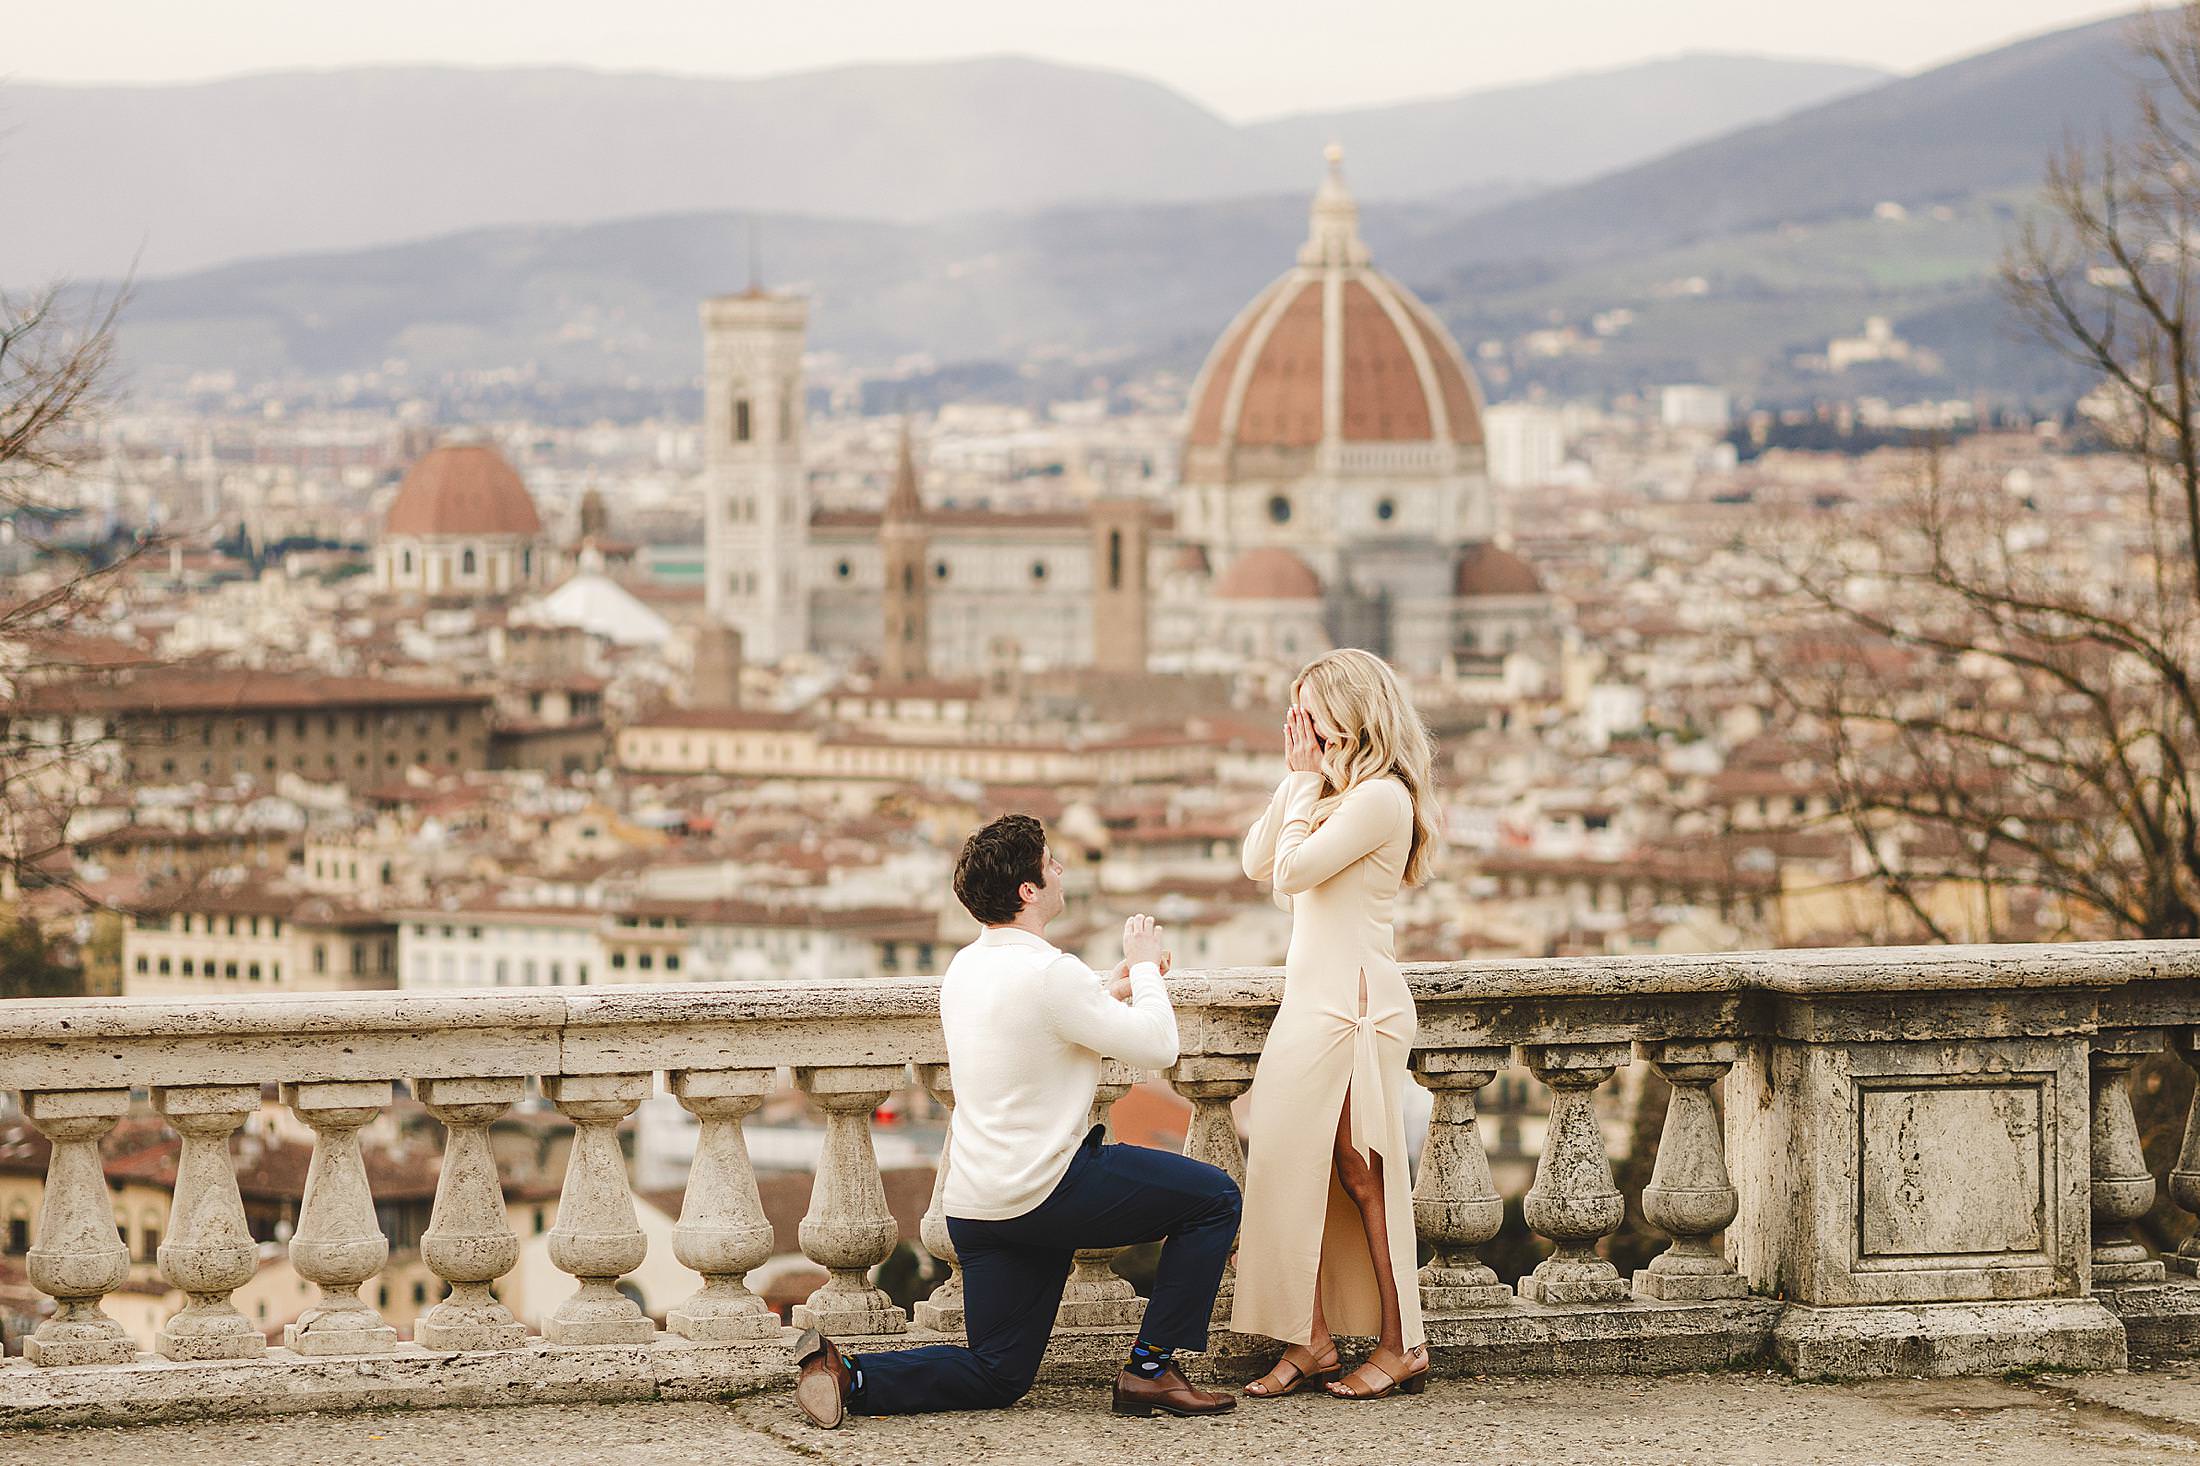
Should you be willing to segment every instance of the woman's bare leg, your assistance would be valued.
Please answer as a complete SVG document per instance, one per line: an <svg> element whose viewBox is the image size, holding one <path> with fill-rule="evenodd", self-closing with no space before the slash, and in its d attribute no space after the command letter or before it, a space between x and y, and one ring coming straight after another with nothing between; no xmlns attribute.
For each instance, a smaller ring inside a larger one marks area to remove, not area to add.
<svg viewBox="0 0 2200 1466"><path fill-rule="evenodd" d="M1371 1159L1363 1158L1351 1143L1351 1096L1348 1092L1342 1108L1332 1157L1338 1180L1359 1213L1379 1291L1381 1318L1377 1354L1387 1354L1392 1362L1403 1364L1402 1318L1397 1283L1393 1273L1384 1190L1383 1156L1377 1151Z"/></svg>

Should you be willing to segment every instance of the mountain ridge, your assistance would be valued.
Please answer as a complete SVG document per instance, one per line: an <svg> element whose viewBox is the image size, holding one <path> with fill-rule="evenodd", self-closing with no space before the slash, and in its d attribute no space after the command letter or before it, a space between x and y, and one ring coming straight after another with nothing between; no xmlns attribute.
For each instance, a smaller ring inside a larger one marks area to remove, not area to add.
<svg viewBox="0 0 2200 1466"><path fill-rule="evenodd" d="M164 276L242 258L396 243L502 224L584 223L702 209L742 209L912 221L996 209L1260 196L1309 183L1323 142L1343 141L1370 196L1441 195L1463 187L1562 182L1882 77L1845 63L1692 55L1488 92L1234 124L1152 78L1006 56L928 63L868 63L748 80L552 68L377 67L275 72L170 86L0 84L0 192L17 206L0 248L0 285L121 274L143 248L144 273Z"/></svg>

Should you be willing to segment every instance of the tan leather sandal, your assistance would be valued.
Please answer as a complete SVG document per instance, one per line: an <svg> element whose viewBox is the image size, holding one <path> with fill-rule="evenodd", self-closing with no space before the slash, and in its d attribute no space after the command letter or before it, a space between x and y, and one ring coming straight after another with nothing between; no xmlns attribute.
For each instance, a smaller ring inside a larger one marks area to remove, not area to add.
<svg viewBox="0 0 2200 1466"><path fill-rule="evenodd" d="M1315 1359L1311 1350L1299 1345L1290 1345L1267 1374L1247 1385L1244 1392L1248 1398L1275 1399L1293 1394L1310 1383L1326 1385L1336 1380L1341 1372L1341 1361L1332 1339L1325 1360ZM1303 1366L1291 1357L1294 1350L1304 1354L1309 1366ZM1290 1371L1288 1379L1283 1376L1284 1370Z"/></svg>
<svg viewBox="0 0 2200 1466"><path fill-rule="evenodd" d="M1401 1374L1394 1376L1370 1357L1342 1380L1325 1384L1324 1388L1332 1397L1349 1400L1377 1400L1396 1392L1417 1395L1425 1391L1430 1364L1425 1345L1409 1351L1403 1356L1405 1368Z"/></svg>

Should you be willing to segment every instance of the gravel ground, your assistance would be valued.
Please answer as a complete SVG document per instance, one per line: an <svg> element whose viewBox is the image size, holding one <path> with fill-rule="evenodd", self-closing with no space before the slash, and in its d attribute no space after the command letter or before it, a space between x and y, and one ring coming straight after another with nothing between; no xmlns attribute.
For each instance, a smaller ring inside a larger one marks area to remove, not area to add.
<svg viewBox="0 0 2200 1466"><path fill-rule="evenodd" d="M852 1421L830 1434L807 1426L784 1395L732 1401L335 1413L113 1429L73 1429L0 1435L0 1462L82 1466L228 1466L432 1463L436 1466L657 1466L662 1463L762 1466L818 1461L846 1466L930 1466L964 1462L1175 1463L1190 1466L1267 1462L1400 1466L1608 1463L1839 1463L1843 1466L2200 1461L2200 1364L2149 1372L2011 1382L1978 1380L1799 1385L1778 1375L1738 1373L1642 1378L1482 1378L1436 1381L1424 1396L1357 1405L1311 1396L1241 1406L1219 1420L1120 1420L1108 1414L1104 1391L1048 1386L1007 1412Z"/></svg>

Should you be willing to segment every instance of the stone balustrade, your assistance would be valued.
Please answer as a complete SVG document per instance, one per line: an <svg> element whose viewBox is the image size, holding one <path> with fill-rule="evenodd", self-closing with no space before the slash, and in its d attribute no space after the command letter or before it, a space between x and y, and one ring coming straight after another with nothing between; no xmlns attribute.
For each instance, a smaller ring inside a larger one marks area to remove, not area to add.
<svg viewBox="0 0 2200 1466"><path fill-rule="evenodd" d="M933 1340L962 1327L962 1292L936 1188L921 1233L950 1274L907 1314L873 1280L897 1241L871 1140L871 1114L890 1093L916 1083L952 1107L932 980L308 995L194 1001L38 1000L0 1004L0 1076L53 1151L27 1275L53 1306L17 1356L0 1361L0 1424L405 1404L696 1396L776 1386L787 1379L786 1330L742 1282L773 1247L742 1129L785 1071L825 1118L824 1149L799 1243L828 1278L793 1315L874 1350ZM1428 1258L1417 1279L1439 1372L1680 1369L1774 1360L1817 1377L2103 1367L2200 1341L2200 1243L2154 1259L2132 1228L2158 1191L2138 1143L2127 1080L2147 1053L2200 1053L2200 943L1830 950L1435 965L1409 970L1421 1017L1413 1071L1434 1102L1412 1195ZM255 1261L226 1145L270 1082L315 1141L290 1259L319 1294L274 1347L230 1303ZM359 1293L387 1258L357 1140L403 1082L450 1135L420 1258L450 1289L403 1341ZM1248 1089L1282 983L1272 968L1173 977L1184 1049L1170 1080L1192 1106L1185 1151L1242 1177L1244 1156L1229 1106ZM97 1150L138 1090L183 1139L172 1223L157 1253L162 1276L188 1299L144 1355L101 1307L128 1274ZM491 1291L517 1260L486 1132L532 1085L576 1127L547 1254L574 1286L531 1336ZM616 1129L659 1084L700 1121L699 1145L671 1248L701 1285L656 1324L617 1285L648 1255ZM1524 1212L1550 1254L1509 1289L1479 1255L1504 1216L1477 1124L1477 1092L1518 1064L1549 1092L1549 1125ZM1601 1250L1626 1215L1598 1104L1647 1069L1665 1084L1662 1134L1640 1211L1671 1243L1629 1278ZM1127 1342L1139 1305L1097 1253L1077 1258L1049 1368L1101 1377ZM2200 1109L2166 1185L2178 1207L2200 1207ZM1207 1366L1225 1377L1252 1371L1269 1345L1219 1330ZM1138 1076L1110 1066L1096 1116Z"/></svg>

